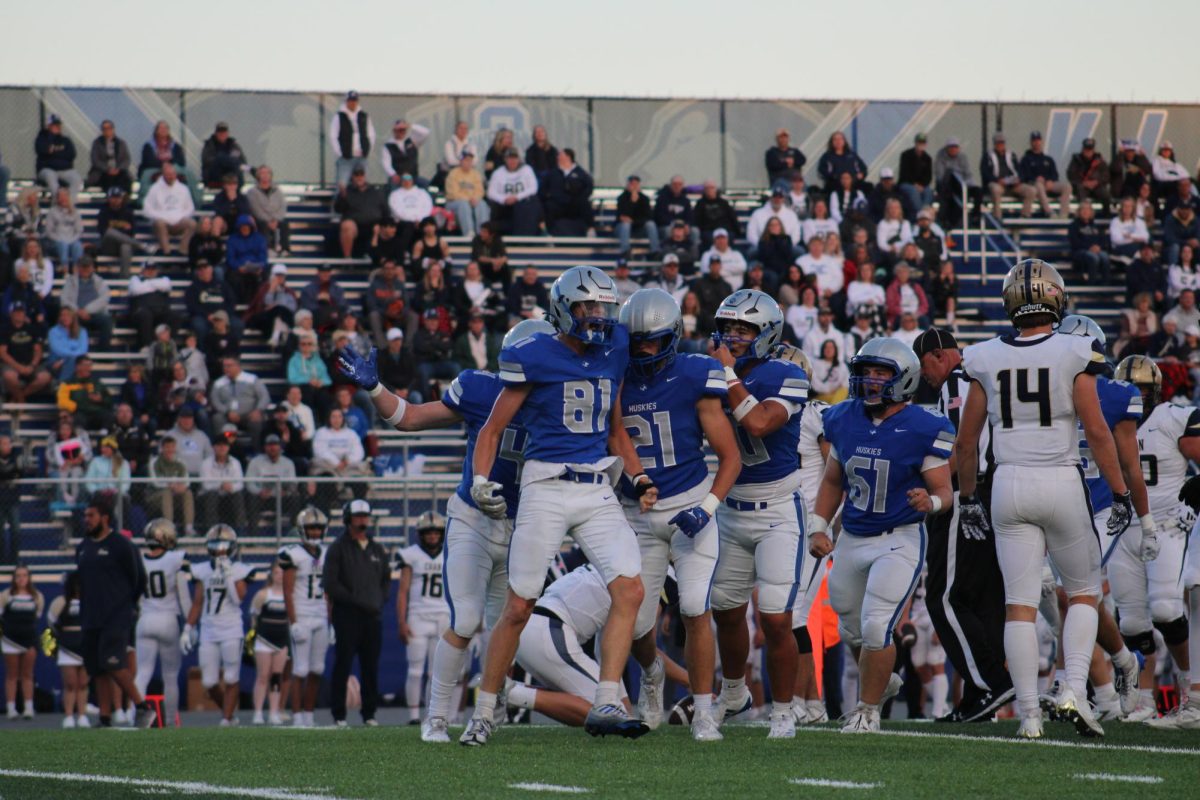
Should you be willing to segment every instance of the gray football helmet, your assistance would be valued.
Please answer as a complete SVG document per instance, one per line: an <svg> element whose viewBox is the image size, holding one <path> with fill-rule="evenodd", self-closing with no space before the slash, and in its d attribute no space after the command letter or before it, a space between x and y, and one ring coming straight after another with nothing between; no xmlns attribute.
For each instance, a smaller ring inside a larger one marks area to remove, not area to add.
<svg viewBox="0 0 1200 800"><path fill-rule="evenodd" d="M603 345L611 341L613 330L617 323L619 304L615 283L603 270L592 266L576 266L565 271L551 286L548 316L556 331L572 336L590 345ZM571 309L579 304L585 304L586 316L576 317Z"/></svg>
<svg viewBox="0 0 1200 800"><path fill-rule="evenodd" d="M744 358L766 359L782 338L783 314L777 302L764 292L751 289L740 289L726 298L717 309L715 316L717 331L713 338L720 346L745 340L729 336L726 331L731 322L742 322L758 328L758 335L749 342L749 347Z"/></svg>
<svg viewBox="0 0 1200 800"><path fill-rule="evenodd" d="M850 396L866 400L874 393L868 394L869 390L878 389L878 402L868 402L872 405L905 402L914 396L919 385L921 373L920 362L914 351L900 340L888 336L868 340L851 360L850 367L851 376L849 382ZM892 369L894 373L890 379L882 383L867 380L863 375L863 370L867 365L884 366Z"/></svg>
<svg viewBox="0 0 1200 800"><path fill-rule="evenodd" d="M1094 338L1102 347L1106 345L1106 336L1100 325L1088 316L1076 314L1064 316L1056 329L1058 333Z"/></svg>
<svg viewBox="0 0 1200 800"><path fill-rule="evenodd" d="M419 516L414 526L417 532L418 543L424 550L432 555L440 551L443 545L445 534L446 520L435 511L431 510L423 513Z"/></svg>
<svg viewBox="0 0 1200 800"><path fill-rule="evenodd" d="M238 537L236 531L227 524L220 523L210 527L206 534L206 549L210 557L215 559L220 557L235 558L238 550Z"/></svg>
<svg viewBox="0 0 1200 800"><path fill-rule="evenodd" d="M669 367L676 355L678 345L683 333L682 315L678 304L670 294L660 288L645 288L637 291L624 303L619 312L619 323L628 330L630 337L630 368L635 375L650 377ZM659 350L655 355L645 356L637 354L638 343L650 340L659 340Z"/></svg>
<svg viewBox="0 0 1200 800"><path fill-rule="evenodd" d="M310 505L301 510L296 516L295 524L301 543L305 545L312 545L320 543L324 538L329 522L327 515L319 509ZM318 531L315 536L310 535L310 530L314 529Z"/></svg>
<svg viewBox="0 0 1200 800"><path fill-rule="evenodd" d="M554 326L549 322L543 319L525 319L513 326L504 336L502 342L502 348L509 348L539 333L548 333L553 335L556 331Z"/></svg>
<svg viewBox="0 0 1200 800"><path fill-rule="evenodd" d="M171 550L175 548L177 540L177 528L173 522L164 518L156 518L147 523L143 535L146 547L156 547L166 550Z"/></svg>

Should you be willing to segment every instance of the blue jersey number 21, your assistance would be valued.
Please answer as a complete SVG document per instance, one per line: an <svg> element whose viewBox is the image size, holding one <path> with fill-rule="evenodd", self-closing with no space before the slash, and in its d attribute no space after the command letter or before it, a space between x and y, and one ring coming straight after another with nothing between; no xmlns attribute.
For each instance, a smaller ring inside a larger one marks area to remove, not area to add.
<svg viewBox="0 0 1200 800"><path fill-rule="evenodd" d="M846 481L848 485L848 498L852 505L861 511L867 511L869 504L871 513L884 514L887 509L887 493L890 468L890 461L886 459L873 459L862 456L854 456L846 461L844 466ZM874 472L873 488L866 476Z"/></svg>
<svg viewBox="0 0 1200 800"><path fill-rule="evenodd" d="M608 379L600 379L595 382L584 380L565 381L564 386L563 424L571 433L585 434L602 433L606 431L612 400L612 382Z"/></svg>

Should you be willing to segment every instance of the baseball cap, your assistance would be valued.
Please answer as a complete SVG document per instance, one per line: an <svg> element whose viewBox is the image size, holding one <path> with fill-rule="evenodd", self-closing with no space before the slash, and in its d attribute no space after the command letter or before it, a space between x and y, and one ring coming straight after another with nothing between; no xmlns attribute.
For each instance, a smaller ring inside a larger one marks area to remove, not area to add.
<svg viewBox="0 0 1200 800"><path fill-rule="evenodd" d="M461 152L460 158L474 157L475 153L473 149L468 147L464 147Z"/></svg>
<svg viewBox="0 0 1200 800"><path fill-rule="evenodd" d="M15 301L11 303L9 308L10 312L19 310L24 311L26 310L26 306L24 302L20 301Z"/></svg>
<svg viewBox="0 0 1200 800"><path fill-rule="evenodd" d="M914 142L921 143L927 142L927 135L924 133L917 133L914 138Z"/></svg>
<svg viewBox="0 0 1200 800"><path fill-rule="evenodd" d="M345 508L345 516L371 515L372 511L370 503L363 499L359 498L351 501Z"/></svg>
<svg viewBox="0 0 1200 800"><path fill-rule="evenodd" d="M227 437L231 435L236 436L238 431L237 426L232 423L225 423L221 429L221 435Z"/></svg>
<svg viewBox="0 0 1200 800"><path fill-rule="evenodd" d="M194 417L195 413L194 409L189 406L184 406L179 410L178 415L180 417Z"/></svg>
<svg viewBox="0 0 1200 800"><path fill-rule="evenodd" d="M1043 137L1040 131L1035 130L1030 133L1030 140L1032 141L1037 140L1041 140Z"/></svg>
<svg viewBox="0 0 1200 800"><path fill-rule="evenodd" d="M229 439L224 436L217 436L219 437L214 437L211 443L213 447L220 446L229 447L231 444ZM236 436L236 431L233 435Z"/></svg>
<svg viewBox="0 0 1200 800"><path fill-rule="evenodd" d="M404 340L404 333L401 329L393 327L389 329L386 334L386 339L389 341L400 340Z"/></svg>
<svg viewBox="0 0 1200 800"><path fill-rule="evenodd" d="M333 265L328 262L323 262L319 264L317 268L319 272L333 271Z"/></svg>
<svg viewBox="0 0 1200 800"><path fill-rule="evenodd" d="M62 120L60 116L52 113L48 116L47 125L62 124Z"/></svg>
<svg viewBox="0 0 1200 800"><path fill-rule="evenodd" d="M934 327L930 327L914 340L912 347L919 359L926 354L939 350L958 349L959 345L952 332Z"/></svg>
<svg viewBox="0 0 1200 800"><path fill-rule="evenodd" d="M1168 140L1164 140L1159 146L1159 152L1169 149L1173 151L1174 149L1173 144Z"/></svg>
<svg viewBox="0 0 1200 800"><path fill-rule="evenodd" d="M1120 148L1123 150L1137 150L1138 148L1137 140L1126 138L1120 140Z"/></svg>
<svg viewBox="0 0 1200 800"><path fill-rule="evenodd" d="M349 90L346 96L346 100L359 100L359 93L355 90Z"/></svg>
<svg viewBox="0 0 1200 800"><path fill-rule="evenodd" d="M993 135L992 139L993 143L1006 143L1006 135L1002 132L998 132Z"/></svg>
<svg viewBox="0 0 1200 800"><path fill-rule="evenodd" d="M220 121L216 124L215 129L217 131L228 131L229 127L228 123L224 121Z"/></svg>
<svg viewBox="0 0 1200 800"><path fill-rule="evenodd" d="M680 219L675 219L671 224L671 228L687 228L687 223Z"/></svg>
<svg viewBox="0 0 1200 800"><path fill-rule="evenodd" d="M616 259L615 268L619 269L628 267L628 260L623 257Z"/></svg>
<svg viewBox="0 0 1200 800"><path fill-rule="evenodd" d="M918 221L922 219L932 221L934 217L933 216L932 212L927 209L923 209L918 212L916 217Z"/></svg>
<svg viewBox="0 0 1200 800"><path fill-rule="evenodd" d="M782 188L777 186L772 190L771 195L772 198L777 197L781 198L785 196L785 192Z"/></svg>
<svg viewBox="0 0 1200 800"><path fill-rule="evenodd" d="M282 444L281 438L275 434L269 434L264 441L264 445L269 445L273 444L280 445Z"/></svg>
<svg viewBox="0 0 1200 800"><path fill-rule="evenodd" d="M112 198L125 196L125 191L123 187L119 186L111 186L106 193L107 197Z"/></svg>
<svg viewBox="0 0 1200 800"><path fill-rule="evenodd" d="M1094 148L1096 143L1094 138L1088 137L1083 140L1082 144L1082 148L1085 149Z"/></svg>
<svg viewBox="0 0 1200 800"><path fill-rule="evenodd" d="M627 177L627 182L636 181L641 182L641 177L635 174L632 174Z"/></svg>
<svg viewBox="0 0 1200 800"><path fill-rule="evenodd" d="M352 170L352 175L365 175L365 167L361 164L356 164Z"/></svg>
<svg viewBox="0 0 1200 800"><path fill-rule="evenodd" d="M408 128L409 124L406 119L400 118L394 121L393 127L395 128L399 127Z"/></svg>
<svg viewBox="0 0 1200 800"><path fill-rule="evenodd" d="M668 253L663 257L662 261L663 265L672 264L678 265L680 262L678 255L674 253Z"/></svg>
<svg viewBox="0 0 1200 800"><path fill-rule="evenodd" d="M895 175L894 171L889 167L884 167L880 172L880 176L881 180L894 179Z"/></svg>
<svg viewBox="0 0 1200 800"><path fill-rule="evenodd" d="M271 275L282 275L286 276L288 274L288 270L286 264L278 263L273 265L271 269Z"/></svg>
<svg viewBox="0 0 1200 800"><path fill-rule="evenodd" d="M426 319L439 319L439 313L436 308L430 308L425 311L423 317Z"/></svg>
<svg viewBox="0 0 1200 800"><path fill-rule="evenodd" d="M400 177L401 181L413 181L413 176L409 173L403 173Z"/></svg>
<svg viewBox="0 0 1200 800"><path fill-rule="evenodd" d="M727 230L723 228L718 228L714 230L712 235L714 239L720 237L729 238L729 234Z"/></svg>
<svg viewBox="0 0 1200 800"><path fill-rule="evenodd" d="M155 327L155 334L160 334L165 332L170 333L170 327L165 324L160 324Z"/></svg>
<svg viewBox="0 0 1200 800"><path fill-rule="evenodd" d="M229 315L224 309L214 312L212 316L214 320L219 319L228 322L229 320Z"/></svg>
<svg viewBox="0 0 1200 800"><path fill-rule="evenodd" d="M946 147L960 147L960 142L957 137L949 137L946 141Z"/></svg>

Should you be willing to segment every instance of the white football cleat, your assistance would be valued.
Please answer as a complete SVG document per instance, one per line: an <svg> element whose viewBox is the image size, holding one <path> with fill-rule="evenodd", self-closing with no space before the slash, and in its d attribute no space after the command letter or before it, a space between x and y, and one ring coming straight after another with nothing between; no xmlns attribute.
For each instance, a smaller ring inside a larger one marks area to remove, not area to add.
<svg viewBox="0 0 1200 800"><path fill-rule="evenodd" d="M719 727L711 712L707 713L698 713L694 715L691 727L692 736L695 741L719 741L723 740L723 735L719 732Z"/></svg>
<svg viewBox="0 0 1200 800"><path fill-rule="evenodd" d="M494 729L492 721L486 718L472 717L463 733L458 740L461 745L475 747L486 745Z"/></svg>
<svg viewBox="0 0 1200 800"><path fill-rule="evenodd" d="M888 683L881 697L879 704L880 707L889 700L897 696L903 687L903 678L898 674L894 672L890 675Z"/></svg>
<svg viewBox="0 0 1200 800"><path fill-rule="evenodd" d="M26 705L21 717L25 720L33 720L35 716L34 710L31 702Z"/></svg>
<svg viewBox="0 0 1200 800"><path fill-rule="evenodd" d="M808 716L808 708L805 700L801 698L793 698L790 709L794 722L796 726L802 726L807 724Z"/></svg>
<svg viewBox="0 0 1200 800"><path fill-rule="evenodd" d="M829 721L827 709L823 700L818 699L807 701L808 716L806 724L811 725L824 723Z"/></svg>
<svg viewBox="0 0 1200 800"><path fill-rule="evenodd" d="M423 742L436 743L450 743L447 720L441 717L428 717L422 725L421 734L421 738Z"/></svg>
<svg viewBox="0 0 1200 800"><path fill-rule="evenodd" d="M265 724L265 720L263 714L261 710L254 712L252 723L254 725L261 725Z"/></svg>
<svg viewBox="0 0 1200 800"><path fill-rule="evenodd" d="M747 711L751 708L753 700L748 688L744 686L738 695L729 695L723 688L717 699L714 708L714 715L718 725L722 724L730 718Z"/></svg>
<svg viewBox="0 0 1200 800"><path fill-rule="evenodd" d="M1133 660L1132 668L1127 670L1119 668L1114 661L1114 686L1120 697L1121 714L1126 717L1137 708L1140 697L1138 683L1139 669L1136 655Z"/></svg>
<svg viewBox="0 0 1200 800"><path fill-rule="evenodd" d="M6 717L9 720L16 720L19 718L19 714L15 708L16 707L11 707L7 710Z"/></svg>
<svg viewBox="0 0 1200 800"><path fill-rule="evenodd" d="M1017 732L1018 738L1033 739L1040 739L1043 735L1043 726L1041 714L1040 712L1036 714L1024 717Z"/></svg>
<svg viewBox="0 0 1200 800"><path fill-rule="evenodd" d="M1079 734L1085 737L1104 737L1104 731L1094 715L1091 707L1086 698L1082 701L1078 700L1072 688L1064 683L1056 701L1059 712L1065 719L1073 724Z"/></svg>
<svg viewBox="0 0 1200 800"><path fill-rule="evenodd" d="M869 733L880 732L880 714L878 706L871 707L861 703L847 717L840 732L850 734Z"/></svg>
<svg viewBox="0 0 1200 800"><path fill-rule="evenodd" d="M126 714L125 709L121 708L114 711L112 715L112 722L114 726L120 726L126 724ZM16 716L14 711L9 717L15 720Z"/></svg>
<svg viewBox="0 0 1200 800"><path fill-rule="evenodd" d="M1142 723L1154 719L1158 716L1156 706L1151 702L1147 702L1139 696L1137 704L1133 711L1126 715L1122 720L1123 722L1136 723Z"/></svg>
<svg viewBox="0 0 1200 800"><path fill-rule="evenodd" d="M269 724L273 726L279 726L283 725L284 721L282 716L278 713L273 713L269 715L268 720Z"/></svg>
<svg viewBox="0 0 1200 800"><path fill-rule="evenodd" d="M1200 730L1200 703L1193 704L1190 699L1182 705L1178 707L1177 712L1172 715L1174 722L1173 728L1181 730ZM1147 724L1154 726L1155 720L1150 720Z"/></svg>
<svg viewBox="0 0 1200 800"><path fill-rule="evenodd" d="M770 718L770 728L767 739L792 739L796 735L794 718L790 710L777 713L771 713Z"/></svg>
<svg viewBox="0 0 1200 800"><path fill-rule="evenodd" d="M637 706L638 713L643 722L652 730L656 729L661 724L664 712L664 701L663 697L665 680L665 671L660 656L656 658L651 668L642 671L640 683L640 691Z"/></svg>

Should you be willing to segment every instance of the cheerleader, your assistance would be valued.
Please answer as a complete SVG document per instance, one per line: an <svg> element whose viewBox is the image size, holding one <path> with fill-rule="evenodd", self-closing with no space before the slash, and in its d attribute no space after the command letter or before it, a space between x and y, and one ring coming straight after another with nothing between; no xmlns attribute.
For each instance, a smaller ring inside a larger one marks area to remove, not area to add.
<svg viewBox="0 0 1200 800"><path fill-rule="evenodd" d="M0 649L3 654L5 665L5 692L8 720L17 719L16 697L19 679L23 700L23 718L29 720L34 718L33 697L33 671L37 653L37 622L44 612L44 596L33 586L29 567L19 564L14 570L10 588L0 593Z"/></svg>
<svg viewBox="0 0 1200 800"><path fill-rule="evenodd" d="M251 613L256 634L254 638L254 653L257 671L253 693L254 711L253 724L264 723L262 708L269 689L269 715L268 720L271 725L281 725L283 721L280 714L283 672L289 657L289 645L290 633L283 587L283 569L276 561L272 566L266 586L258 591L252 600Z"/></svg>
<svg viewBox="0 0 1200 800"><path fill-rule="evenodd" d="M64 575L63 594L52 601L47 612L47 623L53 631L57 645L57 663L60 668L63 689L62 698L64 717L62 725L63 729L91 727L86 712L88 689L88 677L80 654L82 650L82 633L80 617L79 582L77 573L73 571Z"/></svg>

